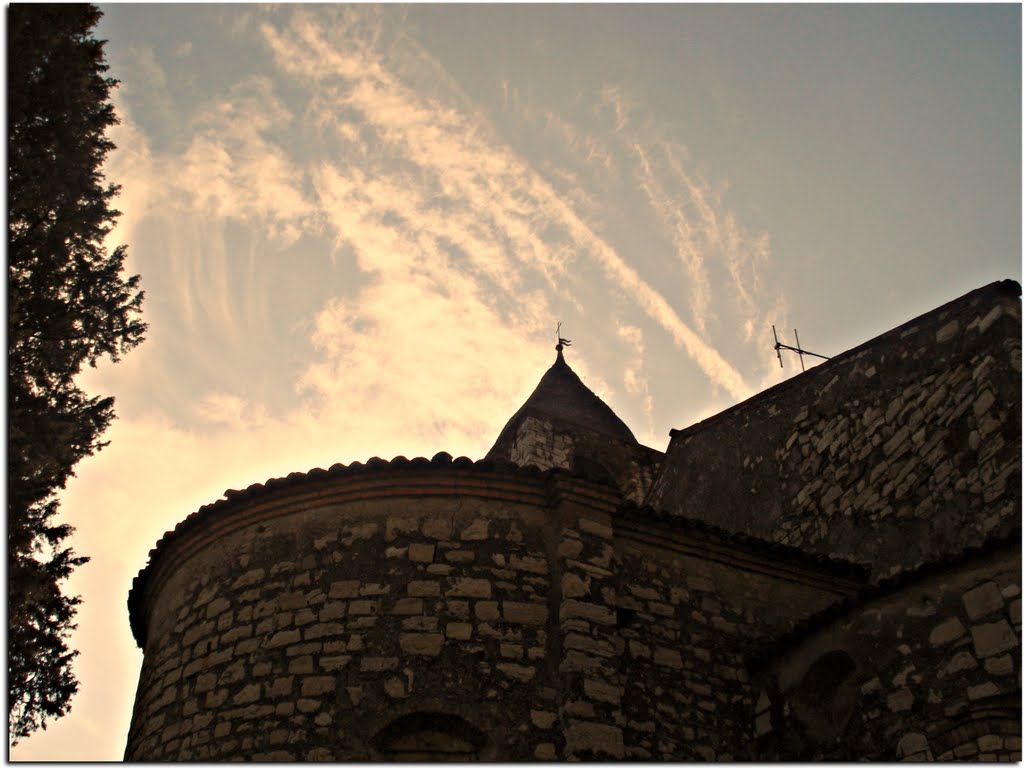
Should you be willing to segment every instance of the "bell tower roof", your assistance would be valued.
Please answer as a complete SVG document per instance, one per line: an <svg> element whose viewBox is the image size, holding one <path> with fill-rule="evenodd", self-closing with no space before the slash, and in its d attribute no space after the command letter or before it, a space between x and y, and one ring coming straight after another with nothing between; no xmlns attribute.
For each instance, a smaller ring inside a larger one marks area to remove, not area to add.
<svg viewBox="0 0 1024 770"><path fill-rule="evenodd" d="M515 434L522 417L529 413L542 415L567 428L577 426L626 443L637 444L636 439L624 422L595 394L588 388L565 361L560 340L554 364L545 373L531 395L506 424L487 457L491 458L505 454L515 438Z"/></svg>

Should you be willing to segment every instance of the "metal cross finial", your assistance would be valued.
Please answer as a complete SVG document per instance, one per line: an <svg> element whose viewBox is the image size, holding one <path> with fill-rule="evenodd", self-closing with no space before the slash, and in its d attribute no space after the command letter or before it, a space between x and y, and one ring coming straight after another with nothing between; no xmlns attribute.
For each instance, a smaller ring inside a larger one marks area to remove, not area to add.
<svg viewBox="0 0 1024 770"><path fill-rule="evenodd" d="M560 336L560 332L561 322L559 322L556 331L556 335L558 342L556 346L556 351L562 352L563 346L571 346L571 340L565 339Z"/></svg>

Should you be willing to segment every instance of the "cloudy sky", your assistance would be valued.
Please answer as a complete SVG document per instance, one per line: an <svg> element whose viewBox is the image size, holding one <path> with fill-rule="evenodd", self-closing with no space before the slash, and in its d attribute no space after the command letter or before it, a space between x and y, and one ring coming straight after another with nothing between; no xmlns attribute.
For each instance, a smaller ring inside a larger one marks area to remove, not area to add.
<svg viewBox="0 0 1024 770"><path fill-rule="evenodd" d="M567 361L646 444L663 450L669 434L799 372L795 358L781 371L772 348L771 324L815 353L836 354L987 282L1021 276L1021 15L1020 6L498 6L105 5L102 25L120 118L107 176L123 186L114 243L128 243L131 269L142 274L149 339L120 363L83 374L87 390L116 396L119 419L105 436L112 445L83 463L63 496L64 518L76 527L75 548L93 559L69 583L84 599L75 640L80 687L71 714L13 749L13 759L121 759L141 660L129 631L125 602L130 583L160 534L225 490L335 462L448 453L480 458L553 360L556 322L572 341Z"/></svg>

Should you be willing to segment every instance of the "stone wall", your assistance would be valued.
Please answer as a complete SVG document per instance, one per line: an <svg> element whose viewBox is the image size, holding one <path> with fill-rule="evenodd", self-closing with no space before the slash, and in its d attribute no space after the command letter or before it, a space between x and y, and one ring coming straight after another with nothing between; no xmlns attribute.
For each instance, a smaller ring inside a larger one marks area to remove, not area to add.
<svg viewBox="0 0 1024 770"><path fill-rule="evenodd" d="M836 619L819 627L782 655L767 676L756 709L755 730L762 759L813 760L921 760L992 759L1020 761L1020 606L1020 538L967 562L907 580Z"/></svg>
<svg viewBox="0 0 1024 770"><path fill-rule="evenodd" d="M859 580L838 576L823 566L794 563L781 554L774 555L669 522L641 515L616 520L614 571L618 577L616 601L625 689L623 697L625 758L633 759L671 759L677 761L742 761L756 758L751 732L756 691L746 670L748 658L771 640L792 629L798 621L850 595L861 585Z"/></svg>
<svg viewBox="0 0 1024 770"><path fill-rule="evenodd" d="M331 486L305 485L230 511L163 549L138 608L145 616L145 656L126 758L154 760L215 760L228 757L261 760L407 758L410 731L426 735L432 758L461 755L475 757L553 755L547 714L556 710L557 665L552 665L552 617L548 548L553 539L541 480L526 484L499 478L460 479L453 473L393 476L384 488L355 490L351 480ZM200 544L217 525L226 530Z"/></svg>
<svg viewBox="0 0 1024 770"><path fill-rule="evenodd" d="M684 431L674 431L663 470L647 500L652 506L743 532L847 560L870 563L879 578L981 542L1019 524L1021 496L1021 409L1020 286L1008 281L977 290L839 356Z"/></svg>

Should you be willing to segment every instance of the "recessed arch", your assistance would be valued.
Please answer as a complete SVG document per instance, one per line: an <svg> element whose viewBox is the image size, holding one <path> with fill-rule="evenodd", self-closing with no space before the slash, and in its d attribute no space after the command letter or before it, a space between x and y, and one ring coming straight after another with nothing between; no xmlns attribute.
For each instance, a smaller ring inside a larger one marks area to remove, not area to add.
<svg viewBox="0 0 1024 770"><path fill-rule="evenodd" d="M385 759L400 761L440 761L477 760L486 740L486 734L461 716L441 712L417 711L399 717L386 724L372 739L372 743Z"/></svg>

